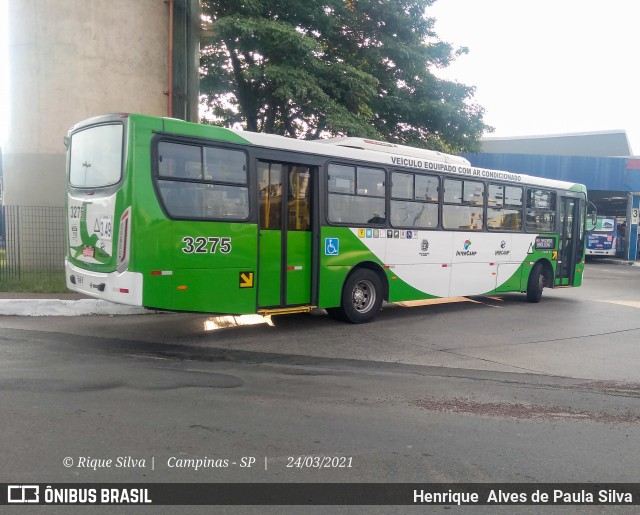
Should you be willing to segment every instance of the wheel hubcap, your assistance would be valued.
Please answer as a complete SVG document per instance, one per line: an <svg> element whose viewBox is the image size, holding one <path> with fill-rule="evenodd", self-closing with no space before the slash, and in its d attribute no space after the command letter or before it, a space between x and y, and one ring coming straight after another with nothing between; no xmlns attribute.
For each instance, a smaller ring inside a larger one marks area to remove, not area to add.
<svg viewBox="0 0 640 515"><path fill-rule="evenodd" d="M356 284L352 293L352 303L354 308L360 313L364 313L370 310L375 302L376 298L376 294L372 284L368 281L361 281Z"/></svg>

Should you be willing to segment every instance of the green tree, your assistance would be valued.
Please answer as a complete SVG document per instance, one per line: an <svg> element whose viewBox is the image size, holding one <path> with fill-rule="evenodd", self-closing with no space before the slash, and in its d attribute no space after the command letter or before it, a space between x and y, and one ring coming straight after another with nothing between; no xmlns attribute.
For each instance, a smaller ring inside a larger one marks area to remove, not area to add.
<svg viewBox="0 0 640 515"><path fill-rule="evenodd" d="M483 123L483 108L472 102L475 88L437 78L431 71L434 67L445 67L467 49L455 50L450 44L439 41L433 29L435 20L425 13L434 0L202 0L203 15L209 22L209 43L201 51L201 91L203 100L219 124L230 125L239 123L247 129L311 139L327 134L367 137L450 152L478 151L478 139L489 127Z"/></svg>

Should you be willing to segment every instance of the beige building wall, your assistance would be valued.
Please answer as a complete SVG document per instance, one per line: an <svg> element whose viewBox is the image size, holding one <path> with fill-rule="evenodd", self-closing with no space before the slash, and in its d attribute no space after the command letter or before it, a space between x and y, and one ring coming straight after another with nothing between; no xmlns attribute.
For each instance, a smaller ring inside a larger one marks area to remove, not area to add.
<svg viewBox="0 0 640 515"><path fill-rule="evenodd" d="M3 149L3 208L0 229L0 284L10 276L17 277L26 271L39 273L61 268L64 262L66 177L64 136L75 123L97 115L116 112L133 112L159 116L169 116L169 76L171 72L174 107L173 115L197 120L199 0L8 0L8 27L10 119ZM173 66L169 67L171 22L174 41Z"/></svg>
<svg viewBox="0 0 640 515"><path fill-rule="evenodd" d="M8 0L10 69L9 78L11 115L4 152L4 204L28 206L63 206L65 191L65 150L63 139L69 128L78 121L100 114L112 112L135 112L166 117L168 110L169 38L169 3L164 0Z"/></svg>

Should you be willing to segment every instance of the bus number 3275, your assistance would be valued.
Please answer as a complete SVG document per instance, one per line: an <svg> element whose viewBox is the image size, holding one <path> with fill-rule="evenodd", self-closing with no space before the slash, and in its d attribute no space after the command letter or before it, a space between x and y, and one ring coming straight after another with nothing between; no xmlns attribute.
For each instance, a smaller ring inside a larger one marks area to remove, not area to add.
<svg viewBox="0 0 640 515"><path fill-rule="evenodd" d="M227 237L197 237L185 236L182 240L183 246L181 250L186 254L215 254L218 250L224 254L228 254L232 251L231 238Z"/></svg>

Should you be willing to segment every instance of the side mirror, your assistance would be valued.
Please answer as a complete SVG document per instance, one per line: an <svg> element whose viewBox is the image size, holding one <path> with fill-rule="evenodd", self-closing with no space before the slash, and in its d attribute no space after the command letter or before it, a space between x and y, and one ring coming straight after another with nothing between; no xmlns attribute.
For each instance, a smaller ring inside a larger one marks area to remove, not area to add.
<svg viewBox="0 0 640 515"><path fill-rule="evenodd" d="M586 222L586 227L587 231L591 231L595 228L597 221L597 207L589 200L587 208L587 214L588 214Z"/></svg>

